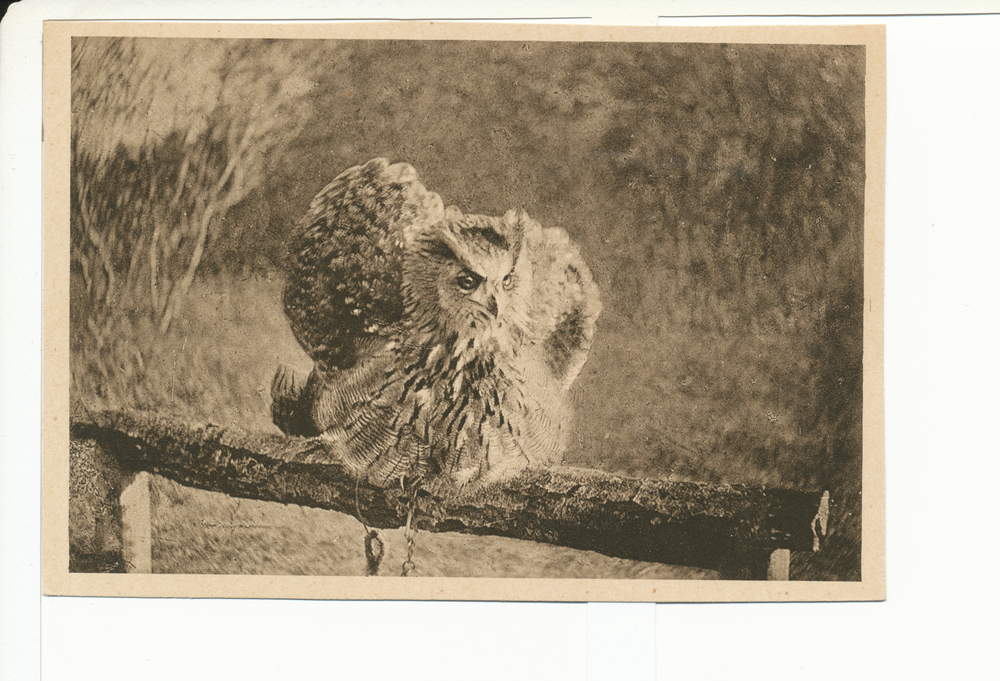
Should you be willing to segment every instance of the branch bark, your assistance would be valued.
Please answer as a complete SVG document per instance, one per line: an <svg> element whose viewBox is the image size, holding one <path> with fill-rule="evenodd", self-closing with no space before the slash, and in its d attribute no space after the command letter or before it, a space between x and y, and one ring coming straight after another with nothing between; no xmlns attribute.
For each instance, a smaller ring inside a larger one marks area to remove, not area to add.
<svg viewBox="0 0 1000 681"><path fill-rule="evenodd" d="M745 575L750 564L767 566L767 556L776 549L817 551L827 528L828 493L625 478L590 470L566 468L529 469L510 480L462 494L429 486L418 494L415 521L420 530L503 536L595 551L614 557L719 570L725 576ZM126 471L150 471L186 485L242 497L323 508L362 517L368 525L383 528L398 528L406 523L408 494L397 488L381 489L356 480L341 462L332 458L320 440L244 433L211 425L192 427L180 420L146 412L112 411L73 415L70 436L77 441L93 441Z"/></svg>

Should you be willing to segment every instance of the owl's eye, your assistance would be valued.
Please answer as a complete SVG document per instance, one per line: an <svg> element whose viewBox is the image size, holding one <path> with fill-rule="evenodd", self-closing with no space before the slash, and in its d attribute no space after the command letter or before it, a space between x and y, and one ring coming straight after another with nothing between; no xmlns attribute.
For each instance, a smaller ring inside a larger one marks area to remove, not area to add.
<svg viewBox="0 0 1000 681"><path fill-rule="evenodd" d="M481 280L481 278L466 270L459 274L456 280L457 285L463 290L467 291L471 291L477 288Z"/></svg>
<svg viewBox="0 0 1000 681"><path fill-rule="evenodd" d="M502 283L504 289L509 291L513 287L514 281L513 271L503 278Z"/></svg>

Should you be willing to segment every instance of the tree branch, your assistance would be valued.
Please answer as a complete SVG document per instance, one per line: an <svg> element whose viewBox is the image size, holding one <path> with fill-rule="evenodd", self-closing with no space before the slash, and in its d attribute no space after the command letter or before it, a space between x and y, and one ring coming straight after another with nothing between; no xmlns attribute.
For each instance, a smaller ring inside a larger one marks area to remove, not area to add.
<svg viewBox="0 0 1000 681"><path fill-rule="evenodd" d="M193 252L185 272L181 280L173 284L169 295L166 300L163 316L160 321L159 330L161 335L166 333L188 290L193 280L203 254L208 231L208 226L215 212L214 199L206 208L201 218Z"/></svg>
<svg viewBox="0 0 1000 681"><path fill-rule="evenodd" d="M461 494L429 484L418 493L415 520L420 530L511 537L594 551L615 557L706 568L733 573L732 565L758 561L777 549L817 551L827 526L828 493L623 478L596 471L569 468L528 469L513 479ZM332 458L320 440L244 433L215 426L191 427L181 420L144 412L112 411L73 416L70 435L77 441L93 440L126 471L149 471L188 485L234 496L317 507L362 517L367 524L383 528L402 527L406 521L408 494L397 487L381 489L356 480L342 462Z"/></svg>

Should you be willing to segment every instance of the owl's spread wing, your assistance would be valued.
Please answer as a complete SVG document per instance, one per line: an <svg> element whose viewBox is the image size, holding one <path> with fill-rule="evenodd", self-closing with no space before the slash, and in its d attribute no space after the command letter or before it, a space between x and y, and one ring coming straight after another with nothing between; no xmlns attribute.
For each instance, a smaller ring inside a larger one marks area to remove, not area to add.
<svg viewBox="0 0 1000 681"><path fill-rule="evenodd" d="M526 231L526 252L532 260L533 270L531 300L531 319L532 335L541 347L545 363L556 379L566 388L572 384L584 366L594 337L596 322L601 310L600 294L589 269L581 256L578 248L562 228L542 228L536 223Z"/></svg>
<svg viewBox="0 0 1000 681"><path fill-rule="evenodd" d="M443 208L437 195L426 191L413 168L406 164L389 165L385 159L376 159L345 171L315 197L309 211L299 224L297 235L290 249L289 277L284 294L284 307L296 339L323 371L349 368L393 334L403 313L401 258L404 233L417 222L435 223L443 217Z"/></svg>

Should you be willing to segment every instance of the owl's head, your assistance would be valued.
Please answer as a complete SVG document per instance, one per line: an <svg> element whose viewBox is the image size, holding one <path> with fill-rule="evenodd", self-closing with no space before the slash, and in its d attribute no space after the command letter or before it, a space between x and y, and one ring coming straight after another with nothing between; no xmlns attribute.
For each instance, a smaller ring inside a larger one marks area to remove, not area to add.
<svg viewBox="0 0 1000 681"><path fill-rule="evenodd" d="M522 336L526 312L520 291L530 288L531 265L522 255L528 218L521 210L512 210L502 217L466 215L449 206L443 220L427 228L411 240L404 262L404 281L411 328L420 333L426 333L436 341L453 340L458 348L477 353L515 352Z"/></svg>

